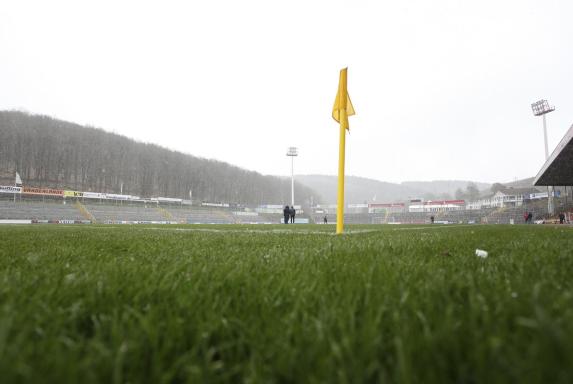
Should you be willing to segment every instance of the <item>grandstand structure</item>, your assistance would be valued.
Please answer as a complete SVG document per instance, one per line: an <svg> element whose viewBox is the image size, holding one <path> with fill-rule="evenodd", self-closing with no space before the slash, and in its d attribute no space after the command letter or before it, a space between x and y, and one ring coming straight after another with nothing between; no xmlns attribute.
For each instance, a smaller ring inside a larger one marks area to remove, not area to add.
<svg viewBox="0 0 573 384"><path fill-rule="evenodd" d="M32 223L87 224L91 223L106 224L265 224L281 223L282 211L272 212L264 209L260 212L246 208L223 203L197 203L193 206L190 201L170 198L160 198L142 199L135 196L87 192L67 191L45 188L32 188L9 186L0 186L0 223Z"/></svg>
<svg viewBox="0 0 573 384"><path fill-rule="evenodd" d="M573 125L572 125L542 167L535 178L533 184L537 186L565 186L569 187L573 186L573 167L571 167L573 159Z"/></svg>
<svg viewBox="0 0 573 384"><path fill-rule="evenodd" d="M462 209L446 211L432 212L410 212L405 210L401 212L393 212L370 214L345 213L345 223L356 224L430 224L433 215L435 224L457 224L461 223L470 224L517 224L525 222L523 217L525 212L531 212L535 220L539 222L543 222L548 221L546 200L533 200L519 206L489 207L478 209ZM314 223L322 223L326 215L328 223L336 223L336 214L315 214L311 215ZM564 207L564 199L558 199L562 207ZM573 209L573 205L569 203L568 210Z"/></svg>
<svg viewBox="0 0 573 384"><path fill-rule="evenodd" d="M80 223L91 222L72 204L62 204L62 202L56 203L50 200L44 202L35 200L19 199L15 201L12 199L0 198L0 220L20 221L51 222L61 221L63 223L72 223L76 222Z"/></svg>
<svg viewBox="0 0 573 384"><path fill-rule="evenodd" d="M144 198L129 195L74 191L46 188L19 186L0 186L0 223L130 224L277 224L283 221L282 205L270 204L250 207L222 202L201 202L165 197ZM523 222L524 213L531 212L535 220L550 220L546 205L548 194L531 186L523 188L504 187L475 201L455 200L426 200L419 198L396 202L378 203L349 204L344 219L347 224L430 224L432 216L436 224L463 223L517 224ZM535 185L554 185L573 186L573 172L567 163L573 155L573 126L541 170L535 181ZM337 205L317 205L304 209L300 206L295 206L297 213L297 222L323 223L325 216L329 224L336 223ZM559 212L567 212L567 219L573 219L573 202L564 188L554 188L555 205Z"/></svg>
<svg viewBox="0 0 573 384"><path fill-rule="evenodd" d="M223 204L215 204L211 206L181 204L172 201L89 199L76 196L66 198L54 196L22 195L15 198L13 194L0 193L0 223L38 223L85 224L89 223L112 224L277 224L282 222L282 211L265 207L233 207ZM522 198L505 198L489 204L470 202L463 204L459 201L430 201L412 204L401 203L375 204L355 207L345 214L345 222L349 224L428 224L432 215L436 224L459 223L475 223L506 224L523 222L523 212L531 212L536 220L547 220L546 198ZM315 206L308 209L308 213L298 209L298 216L310 223L323 223L326 216L328 224L336 224L336 210L334 206ZM573 207L572 201L564 194L556 197L556 205L561 210L571 211Z"/></svg>
<svg viewBox="0 0 573 384"><path fill-rule="evenodd" d="M572 124L551 154L546 160L533 181L533 185L550 187L554 197L558 195L565 197L564 201L562 198L555 202L555 214L563 213L568 221L573 220L573 208L572 199L568 198L571 193L573 186L573 169L571 165L573 158L573 126Z"/></svg>

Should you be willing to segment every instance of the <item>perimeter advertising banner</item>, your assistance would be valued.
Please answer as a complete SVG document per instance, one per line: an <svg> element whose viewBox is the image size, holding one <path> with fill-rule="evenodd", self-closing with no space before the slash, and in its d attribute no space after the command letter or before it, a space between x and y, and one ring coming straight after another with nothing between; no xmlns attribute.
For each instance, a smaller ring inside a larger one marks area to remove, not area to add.
<svg viewBox="0 0 573 384"><path fill-rule="evenodd" d="M22 188L21 187L9 186L0 186L0 193L4 193L19 194L22 192Z"/></svg>
<svg viewBox="0 0 573 384"><path fill-rule="evenodd" d="M106 193L108 194L103 194L105 199L120 200L130 200L131 196L129 195L114 194Z"/></svg>
<svg viewBox="0 0 573 384"><path fill-rule="evenodd" d="M91 192L83 192L83 197L86 198L102 199L105 198L105 194L101 193Z"/></svg>
<svg viewBox="0 0 573 384"><path fill-rule="evenodd" d="M57 196L61 196L65 195L63 190L46 188L44 188L23 187L22 193L25 194L38 195Z"/></svg>
<svg viewBox="0 0 573 384"><path fill-rule="evenodd" d="M182 201L182 199L178 198L156 197L158 198L151 198L152 201L165 202L181 203Z"/></svg>
<svg viewBox="0 0 573 384"><path fill-rule="evenodd" d="M84 193L82 192L77 191L73 191L65 190L64 193L64 197L83 197Z"/></svg>

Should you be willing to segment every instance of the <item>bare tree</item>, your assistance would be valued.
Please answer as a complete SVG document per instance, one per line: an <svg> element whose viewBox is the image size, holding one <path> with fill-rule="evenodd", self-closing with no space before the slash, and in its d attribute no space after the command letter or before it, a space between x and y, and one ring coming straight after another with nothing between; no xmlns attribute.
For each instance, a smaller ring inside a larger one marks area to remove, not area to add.
<svg viewBox="0 0 573 384"><path fill-rule="evenodd" d="M189 190L193 189L193 199L245 204L281 204L287 201L290 195L290 184L281 178L263 175L215 160L204 159L169 150L153 144L140 143L126 137L106 132L100 129L85 127L47 117L12 111L0 112L0 182L9 183L14 171L18 170L27 185L116 193L120 192L145 197L158 196L188 198ZM296 194L304 201L314 194L309 188L295 183Z"/></svg>

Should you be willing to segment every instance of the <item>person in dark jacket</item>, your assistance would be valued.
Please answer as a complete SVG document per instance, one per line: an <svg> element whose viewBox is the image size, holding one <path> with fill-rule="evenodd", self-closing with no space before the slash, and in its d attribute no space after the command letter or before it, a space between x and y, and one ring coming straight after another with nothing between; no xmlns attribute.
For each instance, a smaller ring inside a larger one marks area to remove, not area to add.
<svg viewBox="0 0 573 384"><path fill-rule="evenodd" d="M291 223L295 224L295 220L296 210L294 208L294 206L291 206L290 209L290 219Z"/></svg>
<svg viewBox="0 0 573 384"><path fill-rule="evenodd" d="M283 210L284 219L284 223L287 224L288 224L290 215L290 209L288 205L287 204Z"/></svg>
<svg viewBox="0 0 573 384"><path fill-rule="evenodd" d="M564 224L565 220L565 216L564 213L560 213L559 216L560 224Z"/></svg>

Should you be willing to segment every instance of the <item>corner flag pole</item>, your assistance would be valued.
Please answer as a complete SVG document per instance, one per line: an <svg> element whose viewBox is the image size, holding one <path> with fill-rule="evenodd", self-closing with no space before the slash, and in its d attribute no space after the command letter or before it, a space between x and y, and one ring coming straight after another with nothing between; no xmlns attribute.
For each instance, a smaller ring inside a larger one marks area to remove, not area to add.
<svg viewBox="0 0 573 384"><path fill-rule="evenodd" d="M339 159L338 176L337 218L336 234L343 234L344 224L344 187L345 153L345 137L346 131L349 127L348 116L356 114L347 91L347 68L343 68L340 72L339 84L338 91L333 108L332 115L335 120L340 123Z"/></svg>
<svg viewBox="0 0 573 384"><path fill-rule="evenodd" d="M339 143L339 154L338 177L337 209L337 217L336 234L342 234L344 229L344 199L345 163L345 139L346 129L342 121L347 118L346 114L346 110L340 110L341 118L340 128Z"/></svg>

